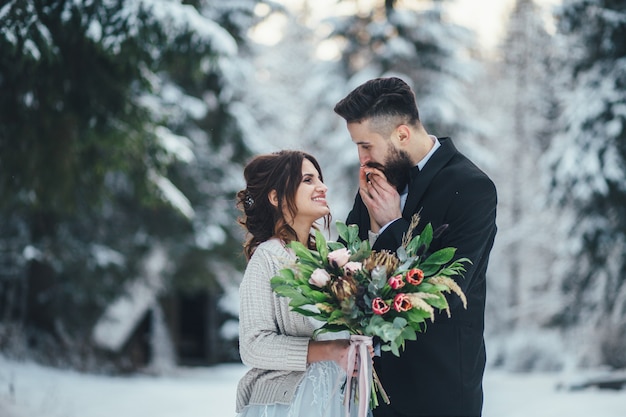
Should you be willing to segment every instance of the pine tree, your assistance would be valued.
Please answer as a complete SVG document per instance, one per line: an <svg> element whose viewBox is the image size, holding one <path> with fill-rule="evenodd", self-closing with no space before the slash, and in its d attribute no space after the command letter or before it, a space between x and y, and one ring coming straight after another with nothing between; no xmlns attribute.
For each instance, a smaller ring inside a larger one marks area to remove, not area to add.
<svg viewBox="0 0 626 417"><path fill-rule="evenodd" d="M358 161L354 146L350 140L342 120L333 111L334 105L345 95L345 80L335 60L319 59L317 49L324 40L325 34L317 32L318 23L311 14L307 2L299 6L285 12L283 30L280 38L275 45L259 45L255 58L255 72L249 77L256 83L247 96L247 107L252 112L247 119L256 121L249 126L246 142L259 152L268 152L286 148L303 150L311 153L318 159L329 187L328 197L334 220L346 219L356 185ZM331 223L331 234L335 230Z"/></svg>
<svg viewBox="0 0 626 417"><path fill-rule="evenodd" d="M557 233L556 211L547 206L545 179L550 172L539 162L553 135L554 81L551 67L553 60L553 40L547 31L542 9L532 0L516 0L508 19L503 40L497 50L497 54L487 61L484 75L475 89L481 117L489 123L487 138L488 147L500 163L492 165L490 173L498 188L498 234L490 260L488 305L489 335L498 364L517 370L526 370L537 367L550 368L559 366L561 360L547 351L538 351L533 338L557 336L556 330L550 327L554 315L558 313L558 284L551 273L556 252L553 241ZM530 331L534 336L530 340L527 336ZM525 336L518 338L514 336L521 333Z"/></svg>
<svg viewBox="0 0 626 417"><path fill-rule="evenodd" d="M218 274L210 262L229 254L235 267L243 262L231 253L239 238L233 196L239 184L233 180L247 154L233 104L240 87L228 72L239 64L237 41L243 41L249 24L255 23L254 0L219 6L203 2L195 4L112 1L108 2L38 1L29 2L11 1L0 7L0 121L0 244L0 321L17 324L43 341L51 334L66 345L61 351L40 345L35 348L51 356L68 356L90 346L83 338L108 301L124 293L124 283L145 273L147 259L155 247L164 247L169 260L166 269L159 271L168 286L217 288ZM10 335L0 334L0 346L8 343Z"/></svg>
<svg viewBox="0 0 626 417"><path fill-rule="evenodd" d="M518 0L510 16L507 34L501 49L503 56L500 70L502 95L499 104L504 104L506 116L500 128L507 129L500 132L511 139L501 141L500 146L507 156L506 172L500 182L501 202L500 216L503 241L510 242L505 250L509 267L509 304L514 312L511 325L515 322L525 296L535 300L537 294L532 295L522 289L521 284L533 276L532 285L542 288L548 279L547 268L540 268L547 273L541 276L522 271L532 266L525 261L531 259L538 261L549 248L543 245L527 251L541 242L527 238L538 231L539 226L536 211L545 202L542 198L545 194L543 189L541 168L537 164L550 139L548 127L551 123L549 109L551 105L551 81L549 73L551 39L547 32L538 6L531 0ZM533 268L538 264L533 262Z"/></svg>
<svg viewBox="0 0 626 417"><path fill-rule="evenodd" d="M467 98L466 87L478 70L476 62L471 58L474 51L474 39L471 31L448 20L446 13L446 2L439 0L405 3L390 0L364 4L355 0L356 14L333 20L334 29L332 36L343 41L342 58L343 72L352 84L359 84L367 79L385 75L399 75L412 83L420 110L420 116L427 129L433 134L456 137L461 132L466 136L474 138L482 133L473 122L473 106Z"/></svg>
<svg viewBox="0 0 626 417"><path fill-rule="evenodd" d="M626 85L626 2L599 0L566 0L563 4L558 17L558 29L566 55L563 60L564 87L560 94L563 110L559 123L560 132L552 145L548 160L553 171L552 196L569 218L570 239L566 248L568 267L562 270L563 289L569 301L561 317L562 322L592 332L585 345L589 361L598 361L615 366L626 366L624 355L626 329L622 321L626 310L626 261L623 255L626 250L626 112L624 101Z"/></svg>

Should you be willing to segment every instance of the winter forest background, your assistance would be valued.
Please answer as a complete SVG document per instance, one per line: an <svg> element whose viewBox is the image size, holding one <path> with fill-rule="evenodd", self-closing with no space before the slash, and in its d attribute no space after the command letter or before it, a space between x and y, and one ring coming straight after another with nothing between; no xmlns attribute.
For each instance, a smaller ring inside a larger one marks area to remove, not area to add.
<svg viewBox="0 0 626 417"><path fill-rule="evenodd" d="M490 366L519 371L593 367L626 368L626 1L564 0L553 7L527 0L515 0L502 23L503 34L487 52L473 31L451 19L454 0L188 1L146 0L7 0L0 9L0 355L89 371L129 372L185 364L209 364L237 361L237 286L245 264L234 196L243 185L242 168L252 155L287 148L308 150L320 160L327 181L334 220L345 219L356 189L357 154L343 123L332 111L334 104L359 83L378 76L399 75L414 86L423 123L431 134L448 137L495 180L499 192L498 233L488 276L487 342Z"/></svg>

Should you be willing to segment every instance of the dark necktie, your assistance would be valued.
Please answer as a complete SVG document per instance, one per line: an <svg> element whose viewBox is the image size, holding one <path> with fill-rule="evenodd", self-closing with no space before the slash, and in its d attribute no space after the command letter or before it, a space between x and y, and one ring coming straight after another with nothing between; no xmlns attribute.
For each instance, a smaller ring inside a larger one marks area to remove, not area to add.
<svg viewBox="0 0 626 417"><path fill-rule="evenodd" d="M420 170L418 166L416 165L410 169L410 175L409 186L415 181L419 174Z"/></svg>

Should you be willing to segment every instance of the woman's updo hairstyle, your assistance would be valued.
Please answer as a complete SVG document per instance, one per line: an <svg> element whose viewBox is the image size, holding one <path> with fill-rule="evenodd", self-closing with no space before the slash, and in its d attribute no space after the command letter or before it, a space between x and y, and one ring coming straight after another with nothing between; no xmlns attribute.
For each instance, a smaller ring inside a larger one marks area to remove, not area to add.
<svg viewBox="0 0 626 417"><path fill-rule="evenodd" d="M282 208L287 210L292 218L296 215L295 194L302 180L302 164L305 158L311 162L321 175L321 168L314 157L304 152L284 150L275 153L259 155L251 160L244 169L244 178L246 182L246 188L237 193L237 206L244 214L238 220L248 233L248 237L244 245L244 253L249 260L258 245L274 236L281 238L286 243L298 239L295 231L287 224ZM272 205L268 197L272 190L276 190L277 206Z"/></svg>

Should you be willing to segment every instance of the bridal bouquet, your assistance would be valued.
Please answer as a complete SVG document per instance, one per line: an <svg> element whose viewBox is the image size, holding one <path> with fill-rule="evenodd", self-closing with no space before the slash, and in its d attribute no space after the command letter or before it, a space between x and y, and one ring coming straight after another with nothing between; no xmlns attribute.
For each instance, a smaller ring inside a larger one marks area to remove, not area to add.
<svg viewBox="0 0 626 417"><path fill-rule="evenodd" d="M290 306L293 311L316 319L324 323L316 332L333 332L348 331L351 335L376 336L381 340L381 349L399 356L407 340L416 340L417 333L426 330L426 320L434 320L436 310L451 312L445 294L454 293L466 304L465 295L452 277L465 273L465 263L472 263L468 258L453 260L457 248L447 247L429 254L429 247L433 239L440 231L433 231L432 224L427 224L419 236L411 237L420 219L415 215L397 252L371 250L368 240L361 241L358 237L358 226L337 222L337 230L344 243L327 241L319 231L315 232L316 250L311 250L295 240L289 244L296 256L296 263L290 268L282 269L271 281L272 288L278 295L290 298ZM374 382L378 385L384 400L388 401L374 373ZM378 405L375 394L371 399L371 409Z"/></svg>

